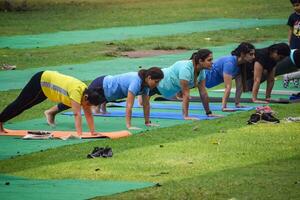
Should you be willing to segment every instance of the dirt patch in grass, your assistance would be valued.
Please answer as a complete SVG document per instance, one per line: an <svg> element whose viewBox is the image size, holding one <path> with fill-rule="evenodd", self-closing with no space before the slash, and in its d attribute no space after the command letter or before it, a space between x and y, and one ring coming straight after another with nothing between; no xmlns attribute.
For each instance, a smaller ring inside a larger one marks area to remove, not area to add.
<svg viewBox="0 0 300 200"><path fill-rule="evenodd" d="M131 58L135 58L148 57L161 55L170 54L177 54L182 53L188 51L186 50L141 50L137 51L126 51L121 53L122 56L125 56Z"/></svg>

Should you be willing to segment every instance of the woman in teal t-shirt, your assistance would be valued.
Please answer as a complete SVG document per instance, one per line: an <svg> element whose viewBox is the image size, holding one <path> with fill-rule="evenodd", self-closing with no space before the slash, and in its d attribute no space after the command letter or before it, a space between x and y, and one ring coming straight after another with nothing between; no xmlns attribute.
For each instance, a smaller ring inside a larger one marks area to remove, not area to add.
<svg viewBox="0 0 300 200"><path fill-rule="evenodd" d="M179 61L175 63L171 66L167 68L163 68L164 78L160 82L158 86L153 90L151 90L149 95L160 94L166 97L174 97L178 92L182 92L182 101L183 118L186 120L193 119L197 119L189 116L188 111L190 95L190 88L197 87L200 95L203 106L208 116L214 116L209 108L209 101L208 96L205 85L205 74L204 69L210 69L212 65L213 56L211 51L207 49L200 49L200 50L192 54L190 60L185 60Z"/></svg>

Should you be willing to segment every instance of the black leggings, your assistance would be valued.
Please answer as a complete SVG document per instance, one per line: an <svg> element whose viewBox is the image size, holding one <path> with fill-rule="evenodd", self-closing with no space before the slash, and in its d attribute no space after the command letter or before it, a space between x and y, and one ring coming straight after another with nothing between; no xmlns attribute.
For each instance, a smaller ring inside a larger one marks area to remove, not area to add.
<svg viewBox="0 0 300 200"><path fill-rule="evenodd" d="M18 97L10 104L4 109L0 115L0 122L6 122L11 119L22 113L24 111L42 102L47 99L47 98L43 92L40 84L41 78L43 71L35 74L30 80L27 84L22 90Z"/></svg>

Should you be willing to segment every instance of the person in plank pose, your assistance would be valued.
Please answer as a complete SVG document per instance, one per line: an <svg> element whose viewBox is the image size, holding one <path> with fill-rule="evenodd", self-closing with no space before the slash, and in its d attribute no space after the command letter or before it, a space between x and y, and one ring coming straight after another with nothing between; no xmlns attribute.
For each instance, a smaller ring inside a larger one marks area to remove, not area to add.
<svg viewBox="0 0 300 200"><path fill-rule="evenodd" d="M147 126L153 126L156 124L152 124L149 117L150 111L149 99L147 98L149 91L157 86L159 82L163 79L164 75L161 69L157 67L152 67L148 69L142 69L137 72L131 72L112 76L110 75L105 76L101 76L92 81L88 88L99 88L104 91L104 97L105 99L101 105L101 111L106 114L106 103L120 99L126 98L126 127L129 129L140 129L137 127L133 127L131 121L132 109L134 102L135 96L141 95L145 103L143 105L145 124ZM48 124L52 126L55 125L55 115L65 110L71 108L68 106L61 103L45 111L45 114Z"/></svg>
<svg viewBox="0 0 300 200"><path fill-rule="evenodd" d="M260 49L256 49L254 62L247 66L247 84L248 90L252 90L252 101L255 103L268 103L271 99L271 93L275 82L276 66L278 64L286 58L290 56L290 50L289 46L285 43L277 43L265 48ZM267 84L265 96L265 100L259 100L257 98L260 85L266 79Z"/></svg>
<svg viewBox="0 0 300 200"><path fill-rule="evenodd" d="M235 79L236 88L235 99L235 103L236 107L241 107L240 103L240 99L242 92L246 90L245 63L252 63L255 57L255 48L251 43L243 42L239 44L237 48L233 50L229 56L224 56L216 60L213 64L211 70L206 70L205 85L207 88L211 88L220 84L224 83L225 88L224 95L222 99L222 111L226 112L227 111L234 111L231 109L227 108L227 102L230 95L231 90L232 86L232 80Z"/></svg>
<svg viewBox="0 0 300 200"><path fill-rule="evenodd" d="M105 101L103 90L95 88L93 89L89 88L81 81L73 77L69 76L53 71L42 71L37 73L36 73L22 90L18 97L1 112L0 117L0 133L5 134L6 132L3 126L4 123L20 114L24 111L42 102L48 98L49 99L55 102L61 102L66 105L72 108L74 114L75 122L75 126L78 136L82 136L82 125L81 108L83 109L90 131L92 135L96 135L93 117L92 115L91 108L92 105L98 105Z"/></svg>
<svg viewBox="0 0 300 200"><path fill-rule="evenodd" d="M212 64L213 56L212 52L207 49L201 49L196 52L192 54L191 58L188 60L183 60L175 62L172 66L162 69L165 78L160 81L157 87L150 91L148 99L155 94L159 94L163 96L168 98L176 96L177 93L182 92L182 111L183 119L188 120L193 120L198 118L189 117L189 113L188 109L189 107L190 93L190 88L197 87L199 92L200 97L202 101L203 106L206 112L207 116L216 116L218 115L213 115L209 108L209 100L207 92L205 86L205 73L204 69L210 69ZM144 103L144 101L140 101L140 105Z"/></svg>

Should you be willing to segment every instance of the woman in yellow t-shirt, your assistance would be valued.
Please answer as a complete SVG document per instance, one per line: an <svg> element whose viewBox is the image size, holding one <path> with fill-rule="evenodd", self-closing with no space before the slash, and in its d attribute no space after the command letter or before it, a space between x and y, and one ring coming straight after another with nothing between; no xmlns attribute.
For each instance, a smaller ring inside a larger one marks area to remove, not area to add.
<svg viewBox="0 0 300 200"><path fill-rule="evenodd" d="M94 105L96 106L102 103L105 99L103 90L99 88L92 88L88 89L86 85L81 81L73 77L64 75L54 71L43 71L35 74L23 89L17 98L2 111L0 115L0 134L4 134L6 132L3 126L4 123L20 114L24 111L42 102L48 98L52 101L62 103L71 107L74 113L75 121L75 126L78 136L81 136L82 132L82 126L81 107L82 107L90 130L91 134L96 134L95 129L94 122L91 110L91 106Z"/></svg>

